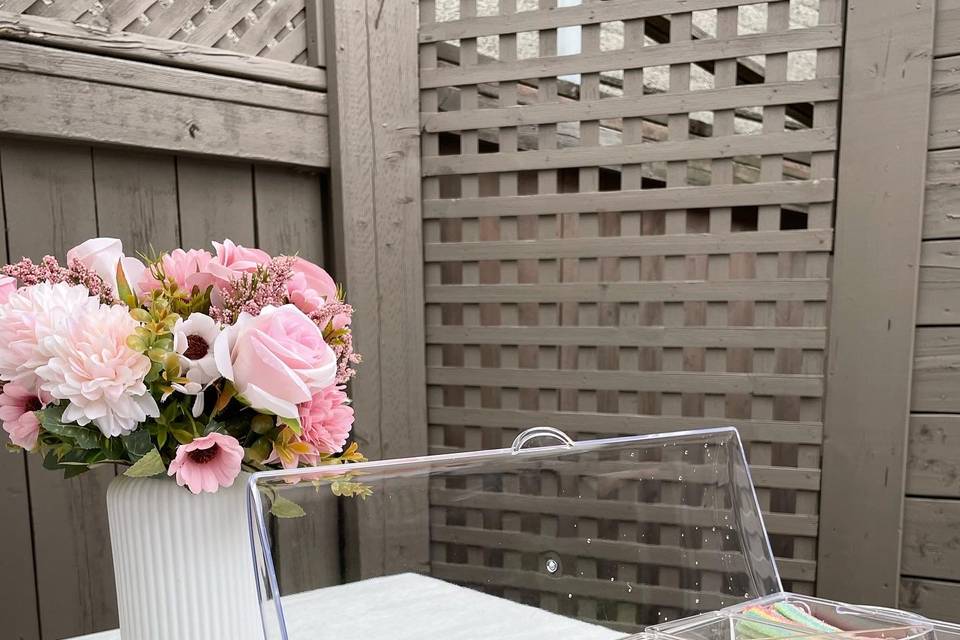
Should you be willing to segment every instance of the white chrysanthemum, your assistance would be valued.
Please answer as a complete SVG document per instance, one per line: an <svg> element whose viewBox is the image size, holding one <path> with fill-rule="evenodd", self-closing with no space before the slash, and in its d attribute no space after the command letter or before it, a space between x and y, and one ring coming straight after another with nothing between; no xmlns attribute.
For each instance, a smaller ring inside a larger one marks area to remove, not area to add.
<svg viewBox="0 0 960 640"><path fill-rule="evenodd" d="M144 378L152 365L146 356L128 347L126 341L139 324L130 317L126 307L101 305L96 308L70 318L56 334L42 339L42 348L52 356L48 364L37 369L43 388L55 398L69 402L62 416L65 422L76 422L83 425L93 422L106 436L117 436L129 433L148 417L159 416L158 405L144 384Z"/></svg>
<svg viewBox="0 0 960 640"><path fill-rule="evenodd" d="M35 372L37 368L46 364L50 356L42 347L43 338L59 332L66 321L71 318L82 317L100 307L99 299L92 296L85 287L78 285L41 283L33 286L22 288L12 293L0 307L0 380L16 382L30 389L36 389L39 381Z"/></svg>

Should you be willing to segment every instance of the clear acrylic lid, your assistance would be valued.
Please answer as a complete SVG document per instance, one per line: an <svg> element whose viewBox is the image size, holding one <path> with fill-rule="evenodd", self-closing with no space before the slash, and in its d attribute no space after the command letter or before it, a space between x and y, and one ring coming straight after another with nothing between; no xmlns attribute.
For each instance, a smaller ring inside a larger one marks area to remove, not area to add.
<svg viewBox="0 0 960 640"><path fill-rule="evenodd" d="M512 448L398 460L257 473L250 478L250 531L267 640L414 638L555 638L606 640L640 632L646 625L696 614L782 591L737 430L728 427L646 436L574 442L556 430L540 427L519 435ZM555 439L549 446L532 447L530 442L548 434ZM298 504L307 514L297 519L280 517L298 511Z"/></svg>

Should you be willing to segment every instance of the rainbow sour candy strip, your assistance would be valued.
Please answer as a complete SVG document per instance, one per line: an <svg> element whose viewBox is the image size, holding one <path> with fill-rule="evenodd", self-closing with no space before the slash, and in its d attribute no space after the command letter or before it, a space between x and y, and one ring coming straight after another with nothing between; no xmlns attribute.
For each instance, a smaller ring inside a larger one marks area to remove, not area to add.
<svg viewBox="0 0 960 640"><path fill-rule="evenodd" d="M775 611L792 622L820 632L831 633L840 632L839 628L830 625L811 615L802 609L788 602L780 602L773 605Z"/></svg>

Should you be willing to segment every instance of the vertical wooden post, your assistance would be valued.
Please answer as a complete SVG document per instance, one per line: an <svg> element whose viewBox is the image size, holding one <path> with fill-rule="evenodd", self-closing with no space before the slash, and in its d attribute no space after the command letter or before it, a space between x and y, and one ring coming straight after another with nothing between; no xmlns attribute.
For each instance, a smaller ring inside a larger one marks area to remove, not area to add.
<svg viewBox="0 0 960 640"><path fill-rule="evenodd" d="M826 398L818 575L819 596L895 607L898 594L907 435L930 99L935 0L848 0L832 297Z"/></svg>
<svg viewBox="0 0 960 640"><path fill-rule="evenodd" d="M331 189L336 238L334 242L337 277L345 283L348 300L355 307L354 337L364 361L352 387L356 415L355 435L368 457L386 459L427 453L420 175L417 7L416 0L329 0L324 7L328 69L331 148ZM383 491L365 502L350 502L347 572L353 577L365 577L406 568L409 561L426 562L428 540L426 496L385 496Z"/></svg>

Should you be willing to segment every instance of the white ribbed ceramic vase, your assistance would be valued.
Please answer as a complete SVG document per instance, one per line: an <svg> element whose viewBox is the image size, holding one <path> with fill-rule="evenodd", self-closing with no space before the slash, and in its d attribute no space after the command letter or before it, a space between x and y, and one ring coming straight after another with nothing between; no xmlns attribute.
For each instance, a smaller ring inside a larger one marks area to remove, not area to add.
<svg viewBox="0 0 960 640"><path fill-rule="evenodd" d="M176 485L172 478L130 478L120 475L112 481L106 493L122 640L197 640L201 639L262 640L263 636L246 520L246 474L241 474L230 488L221 488L217 493L195 495Z"/></svg>

